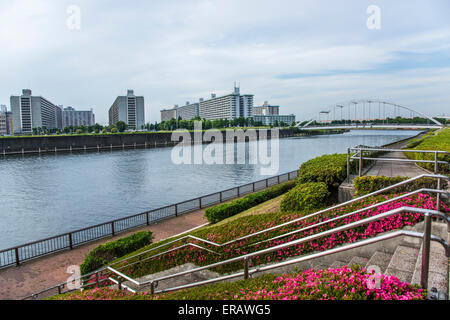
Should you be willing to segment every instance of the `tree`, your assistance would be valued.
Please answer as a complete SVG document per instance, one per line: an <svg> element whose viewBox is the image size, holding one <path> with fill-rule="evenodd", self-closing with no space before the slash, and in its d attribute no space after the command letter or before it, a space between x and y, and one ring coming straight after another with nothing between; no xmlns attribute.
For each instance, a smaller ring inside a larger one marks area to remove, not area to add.
<svg viewBox="0 0 450 320"><path fill-rule="evenodd" d="M127 129L128 125L124 122L123 121L119 121L116 123L116 127L119 132L123 132Z"/></svg>

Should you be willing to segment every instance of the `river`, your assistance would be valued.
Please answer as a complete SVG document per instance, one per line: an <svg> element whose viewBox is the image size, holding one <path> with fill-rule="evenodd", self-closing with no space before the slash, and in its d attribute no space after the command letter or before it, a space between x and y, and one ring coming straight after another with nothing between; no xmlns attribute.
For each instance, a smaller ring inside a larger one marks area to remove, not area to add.
<svg viewBox="0 0 450 320"><path fill-rule="evenodd" d="M230 188L268 177L261 175L260 164L228 164L214 165L174 164L171 159L172 147L152 149L120 150L109 152L64 154L0 158L0 249L6 248L96 224ZM295 170L304 162L319 155L333 153L345 153L347 148L359 145L378 146L416 135L420 131L386 130L354 130L344 134L287 138L279 140L279 174Z"/></svg>

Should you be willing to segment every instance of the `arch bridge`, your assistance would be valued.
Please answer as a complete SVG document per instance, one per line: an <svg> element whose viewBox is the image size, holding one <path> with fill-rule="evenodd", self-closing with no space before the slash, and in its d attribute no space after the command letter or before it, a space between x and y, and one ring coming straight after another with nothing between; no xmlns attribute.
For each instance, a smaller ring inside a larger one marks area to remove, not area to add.
<svg viewBox="0 0 450 320"><path fill-rule="evenodd" d="M439 128L445 126L432 117L406 106L383 100L373 99L361 99L359 100L352 100L342 103L338 103L321 109L317 118L310 119L307 123L300 123L296 126L303 130L326 129L364 129L371 128L375 129L380 128L418 129L427 128ZM398 117L411 119L411 122L398 122ZM424 119L426 123L416 123L419 118Z"/></svg>

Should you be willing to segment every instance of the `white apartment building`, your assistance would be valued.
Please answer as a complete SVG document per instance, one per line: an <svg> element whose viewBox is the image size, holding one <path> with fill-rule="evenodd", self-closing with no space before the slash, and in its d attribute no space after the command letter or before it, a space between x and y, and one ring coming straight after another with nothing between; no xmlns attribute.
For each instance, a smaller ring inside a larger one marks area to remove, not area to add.
<svg viewBox="0 0 450 320"><path fill-rule="evenodd" d="M201 99L199 103L199 114L200 118L208 120L225 119L231 120L239 117L248 118L253 116L253 95L240 95L240 88L235 86L234 88L234 92L228 95L218 97L214 94L211 94L211 98L207 100Z"/></svg>
<svg viewBox="0 0 450 320"><path fill-rule="evenodd" d="M57 129L62 130L62 109L41 96L32 96L32 91L28 89L22 89L22 96L11 96L11 109L13 116L13 133L33 133L33 128L44 127L48 129Z"/></svg>
<svg viewBox="0 0 450 320"><path fill-rule="evenodd" d="M138 130L142 128L145 124L144 96L135 96L133 90L128 90L127 95L125 96L118 96L109 110L109 121L110 125L115 125L119 121L123 121L128 125L128 129L133 130Z"/></svg>

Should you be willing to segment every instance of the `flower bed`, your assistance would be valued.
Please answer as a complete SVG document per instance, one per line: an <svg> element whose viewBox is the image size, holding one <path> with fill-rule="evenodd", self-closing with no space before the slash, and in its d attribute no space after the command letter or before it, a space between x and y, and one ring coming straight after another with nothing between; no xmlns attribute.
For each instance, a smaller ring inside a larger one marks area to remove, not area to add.
<svg viewBox="0 0 450 320"><path fill-rule="evenodd" d="M319 217L312 218L297 222L273 231L264 233L249 240L245 240L225 246L220 249L199 242L200 245L205 246L212 250L218 251L221 255L214 254L197 248L184 248L123 269L122 271L133 277L137 277L164 270L187 263L192 263L202 266L291 241L370 217L391 210L404 206L435 209L435 199L425 194L405 198L405 199L381 206L374 210L369 210L317 227L286 237L252 246L246 246L252 243L304 227L309 226L319 221ZM286 258L305 254L317 251L323 251L341 245L372 237L385 232L413 225L423 220L423 215L412 213L402 213L375 222L309 242L282 249L272 253L254 257L250 265L253 266L282 260ZM220 227L207 229L193 234L218 243L223 243L241 236L253 233L284 222L299 218L301 214L283 215L278 213L276 214L242 218ZM322 219L327 220L344 214L396 196L396 194L369 198L345 207L331 211ZM242 263L238 262L218 267L212 270L221 273L232 272L242 268ZM443 203L441 210L450 211ZM175 243L173 247L180 245ZM128 262L133 262L132 258Z"/></svg>
<svg viewBox="0 0 450 320"><path fill-rule="evenodd" d="M423 300L426 296L426 291L417 286L413 286L404 282L393 276L379 275L374 275L356 266L351 267L345 266L340 268L320 270L306 270L297 274L283 275L265 275L257 278L228 283L214 284L175 292L152 296L148 292L133 294L108 288L98 288L54 297L51 299L60 300L128 300L145 299L168 300L174 299L179 300Z"/></svg>

